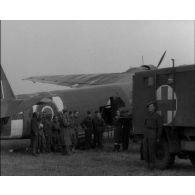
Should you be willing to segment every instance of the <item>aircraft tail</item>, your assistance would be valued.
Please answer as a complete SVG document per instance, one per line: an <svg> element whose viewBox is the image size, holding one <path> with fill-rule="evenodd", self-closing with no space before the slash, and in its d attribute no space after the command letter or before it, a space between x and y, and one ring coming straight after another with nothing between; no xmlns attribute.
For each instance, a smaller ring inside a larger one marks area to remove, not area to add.
<svg viewBox="0 0 195 195"><path fill-rule="evenodd" d="M0 98L3 99L15 99L15 96L11 87L8 80L7 79L7 78L1 65L0 66L1 75L0 79L1 89L1 94Z"/></svg>

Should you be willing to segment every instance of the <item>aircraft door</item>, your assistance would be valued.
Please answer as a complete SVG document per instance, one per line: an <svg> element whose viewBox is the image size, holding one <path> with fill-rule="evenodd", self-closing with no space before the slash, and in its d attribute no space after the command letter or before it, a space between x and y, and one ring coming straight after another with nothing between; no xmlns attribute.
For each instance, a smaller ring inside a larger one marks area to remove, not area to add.
<svg viewBox="0 0 195 195"><path fill-rule="evenodd" d="M100 111L102 114L103 119L105 120L106 124L111 125L116 112L119 108L124 107L125 105L124 101L119 97L110 97L108 101L106 106L104 106L100 107Z"/></svg>

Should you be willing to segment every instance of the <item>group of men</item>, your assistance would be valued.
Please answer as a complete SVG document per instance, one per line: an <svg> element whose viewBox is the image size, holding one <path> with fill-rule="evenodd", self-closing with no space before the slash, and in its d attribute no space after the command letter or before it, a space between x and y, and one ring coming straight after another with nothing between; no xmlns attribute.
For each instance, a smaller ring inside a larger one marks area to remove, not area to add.
<svg viewBox="0 0 195 195"><path fill-rule="evenodd" d="M81 128L85 131L85 141L84 145L85 149L96 148L102 149L103 145L103 134L106 125L104 119L99 111L95 111L94 117L90 111L87 111L87 115L81 123L78 122L78 111L73 112L65 110L59 113L51 119L51 116L47 115L43 113L42 114L34 113L31 122L31 147L33 155L37 156L36 155L41 152L61 151L65 155L75 151L75 150L78 145L78 133ZM115 116L113 120L114 134L114 142L115 140L114 150L119 151L120 149L120 145L122 145L123 150L127 150L129 142L129 123L126 123L124 119L120 115L120 111L117 111Z"/></svg>
<svg viewBox="0 0 195 195"><path fill-rule="evenodd" d="M73 152L74 152L77 145L78 135L78 130L79 126L78 121L78 116L79 112L77 111L73 112L69 111L69 114L67 110L63 110L63 112L60 112L52 118L51 116L44 113L38 114L40 113L34 112L33 114L31 122L31 146L32 154L36 156L37 156L37 154L46 152L48 153L52 151L56 152L60 150L63 154L69 154L71 150Z"/></svg>
<svg viewBox="0 0 195 195"><path fill-rule="evenodd" d="M102 140L105 127L105 122L100 112L95 110L95 114L93 117L90 111L87 112L87 115L84 119L80 125L78 119L78 111L73 112L71 111L64 110L61 112L59 112L57 116L54 116L52 120L50 116L43 114L34 113L31 122L31 130L32 136L31 143L31 147L33 155L37 155L37 153L44 152L49 152L54 151L61 150L62 154L69 154L75 151L78 143L78 133L80 128L84 129L85 133L85 149L94 148L102 148L103 146ZM156 108L154 103L150 103L147 105L148 111L145 120L145 127L143 143L143 157L146 161L149 168L153 169L155 165L156 144L160 142L162 131L162 118L156 112ZM119 110L117 110L112 122L114 129L114 151L120 151L121 147L123 151L128 150L129 141L130 135L130 131L132 123L129 113L128 112L126 116L122 116Z"/></svg>
<svg viewBox="0 0 195 195"><path fill-rule="evenodd" d="M36 155L42 152L61 151L65 155L75 151L78 144L78 133L81 128L83 128L85 132L85 148L88 149L94 147L102 148L103 144L102 145L103 132L105 127L105 123L99 111L96 111L93 118L90 111L87 112L87 116L84 119L80 125L78 119L79 112L77 111L71 112L73 111L68 111L64 109L63 111L58 113L58 115L54 116L53 119L48 115L44 113L40 114L34 111L31 123L31 148L33 155L38 156ZM91 139L93 134L93 140Z"/></svg>

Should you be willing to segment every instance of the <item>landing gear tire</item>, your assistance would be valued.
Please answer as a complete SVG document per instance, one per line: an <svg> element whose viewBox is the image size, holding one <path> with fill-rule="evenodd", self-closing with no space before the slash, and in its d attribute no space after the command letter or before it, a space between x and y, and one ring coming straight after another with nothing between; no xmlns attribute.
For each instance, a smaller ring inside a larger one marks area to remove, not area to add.
<svg viewBox="0 0 195 195"><path fill-rule="evenodd" d="M195 167L195 153L192 154L191 153L189 157L191 162L194 167Z"/></svg>
<svg viewBox="0 0 195 195"><path fill-rule="evenodd" d="M168 142L164 139L157 145L156 156L155 163L155 167L159 169L164 169L168 168L174 164L174 160L175 158L173 154L172 156L169 152Z"/></svg>

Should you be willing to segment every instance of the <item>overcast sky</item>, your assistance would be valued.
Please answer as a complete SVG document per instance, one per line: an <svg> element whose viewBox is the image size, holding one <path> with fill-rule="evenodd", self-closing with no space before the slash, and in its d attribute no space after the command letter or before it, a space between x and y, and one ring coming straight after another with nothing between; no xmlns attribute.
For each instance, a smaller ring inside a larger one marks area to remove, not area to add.
<svg viewBox="0 0 195 195"><path fill-rule="evenodd" d="M28 93L39 91L44 91L64 88L45 84L33 84L28 81L22 81L21 79L31 76L46 75L73 74L84 73L123 72L131 66L140 66L142 63L141 57L144 56L144 63L156 65L165 50L168 50L161 67L171 66L171 58L175 58L176 65L186 64L190 64L194 63L194 48L195 42L194 25L194 21L2 21L1 28L1 62L13 89L15 94Z"/></svg>

